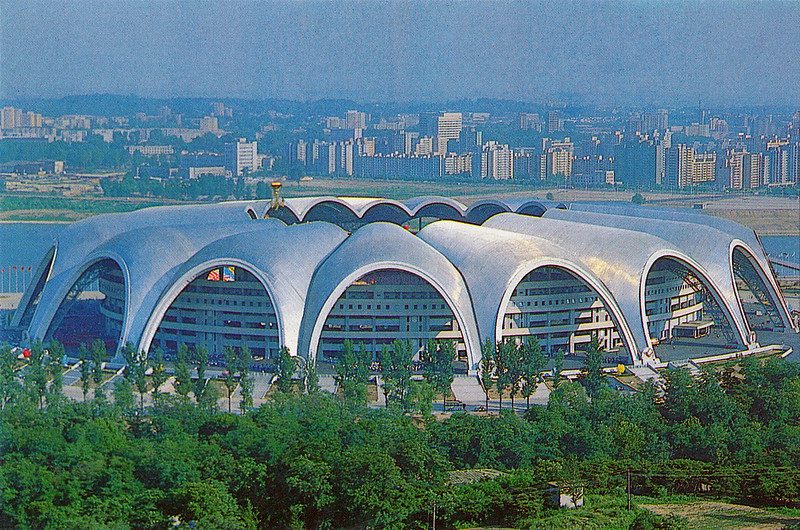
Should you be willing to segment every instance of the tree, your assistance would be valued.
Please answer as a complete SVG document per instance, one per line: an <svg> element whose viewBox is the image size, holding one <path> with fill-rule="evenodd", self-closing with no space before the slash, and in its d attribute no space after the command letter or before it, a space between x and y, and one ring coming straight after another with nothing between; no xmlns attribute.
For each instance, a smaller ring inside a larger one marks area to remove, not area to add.
<svg viewBox="0 0 800 530"><path fill-rule="evenodd" d="M423 355L423 369L425 377L435 392L443 395L443 411L446 411L446 402L447 396L450 391L454 377L453 364L452 364L456 354L455 344L451 341L437 342L431 339L426 344Z"/></svg>
<svg viewBox="0 0 800 530"><path fill-rule="evenodd" d="M108 356L104 342L97 338L92 344L92 379L95 386L95 398L98 398L103 392L101 388L101 384L103 381L103 363Z"/></svg>
<svg viewBox="0 0 800 530"><path fill-rule="evenodd" d="M371 358L362 342L357 349L351 340L345 340L343 343L342 353L339 360L336 364L337 380L343 396L346 401L362 404L366 403L367 397L367 388L369 381L369 362Z"/></svg>
<svg viewBox="0 0 800 530"><path fill-rule="evenodd" d="M242 399L240 405L240 409L243 413L248 409L253 407L253 398L254 382L250 372L250 367L253 361L252 355L247 345L243 343L239 353L238 367L240 376L240 383L242 387Z"/></svg>
<svg viewBox="0 0 800 530"><path fill-rule="evenodd" d="M645 203L646 199L639 193L637 193L632 196L631 201L633 204L640 205Z"/></svg>
<svg viewBox="0 0 800 530"><path fill-rule="evenodd" d="M320 389L319 384L319 376L316 365L315 361L310 360L306 362L305 381L306 392L309 394L314 394L318 393Z"/></svg>
<svg viewBox="0 0 800 530"><path fill-rule="evenodd" d="M531 337L522 345L521 352L522 361L521 366L522 377L524 382L522 389L522 393L526 400L526 408L530 410L530 397L535 391L538 385L541 381L541 372L545 370L547 362L539 342L535 337Z"/></svg>
<svg viewBox="0 0 800 530"><path fill-rule="evenodd" d="M49 344L48 350L49 352L48 375L50 382L47 394L47 402L48 406L63 400L63 377L62 360L65 355L65 350L63 345L60 341L52 340Z"/></svg>
<svg viewBox="0 0 800 530"><path fill-rule="evenodd" d="M584 385L590 398L595 398L606 381L606 376L602 373L603 348L598 339L597 335L593 333L592 339L586 350L586 355L584 367L586 374L584 380Z"/></svg>
<svg viewBox="0 0 800 530"><path fill-rule="evenodd" d="M195 396L198 401L202 400L206 387L207 389L205 372L209 361L209 350L203 345L199 345L195 347L194 354L194 360L196 364L196 369L198 378L195 385L194 392Z"/></svg>
<svg viewBox="0 0 800 530"><path fill-rule="evenodd" d="M238 362L238 356L235 350L229 346L224 347L224 352L226 363L226 370L224 374L224 384L227 390L228 408L228 413L232 412L232 395L238 385L236 378L236 373Z"/></svg>
<svg viewBox="0 0 800 530"><path fill-rule="evenodd" d="M561 381L561 374L563 370L565 356L563 351L557 351L554 361L553 376L553 385L554 389L558 387Z"/></svg>
<svg viewBox="0 0 800 530"><path fill-rule="evenodd" d="M92 367L89 352L85 345L81 344L79 350L79 355L81 379L82 387L83 401L86 402L91 383L90 379L92 372Z"/></svg>
<svg viewBox="0 0 800 530"><path fill-rule="evenodd" d="M24 372L23 381L23 385L26 391L36 402L38 408L44 407L44 400L47 389L47 370L45 366L46 360L41 342L37 340L32 343L29 349L30 353L28 360L28 364Z"/></svg>
<svg viewBox="0 0 800 530"><path fill-rule="evenodd" d="M297 366L295 357L291 355L289 348L283 345L278 352L276 382L275 381L278 391L285 393L291 392L292 387L292 380Z"/></svg>
<svg viewBox="0 0 800 530"><path fill-rule="evenodd" d="M481 373L481 380L486 399L485 404L486 411L488 412L489 408L489 393L493 384L493 378L495 374L496 364L496 347L488 337L482 346Z"/></svg>
<svg viewBox="0 0 800 530"><path fill-rule="evenodd" d="M114 403L125 416L129 415L135 406L135 400L131 383L127 378L122 378L117 380L112 392Z"/></svg>
<svg viewBox="0 0 800 530"><path fill-rule="evenodd" d="M144 409L144 396L147 391L147 381L146 377L147 365L146 357L143 352L138 354L132 344L126 343L122 349L122 354L126 362L126 379L130 382L132 386L135 386L139 394L139 404L140 414Z"/></svg>
<svg viewBox="0 0 800 530"><path fill-rule="evenodd" d="M203 411L217 411L217 404L220 397L220 393L217 387L212 384L208 384L204 387L203 391L198 399L198 404Z"/></svg>
<svg viewBox="0 0 800 530"><path fill-rule="evenodd" d="M384 389L388 406L392 401L402 405L410 384L413 366L414 350L409 340L395 340L390 348L385 349L382 353L388 353L388 359L382 360L384 384Z"/></svg>
<svg viewBox="0 0 800 530"><path fill-rule="evenodd" d="M424 415L426 416L431 414L433 409L433 402L436 392L429 381L416 381L412 380L409 385L409 388L405 397L405 409L410 412Z"/></svg>
<svg viewBox="0 0 800 530"><path fill-rule="evenodd" d="M497 386L500 397L499 407L502 411L502 405L503 395L506 389L510 389L514 382L515 372L515 358L517 351L516 345L510 341L503 341L498 344L495 364L496 362ZM512 409L513 407L513 394L512 396Z"/></svg>
<svg viewBox="0 0 800 530"><path fill-rule="evenodd" d="M181 343L178 347L176 355L175 372L176 391L184 400L188 399L188 395L191 390L191 374L189 366L189 350L186 344Z"/></svg>
<svg viewBox="0 0 800 530"><path fill-rule="evenodd" d="M15 357L10 347L3 343L0 347L0 410L3 410L9 404L13 402L18 398L20 391L20 386L14 371L15 361Z"/></svg>
<svg viewBox="0 0 800 530"><path fill-rule="evenodd" d="M165 383L168 378L164 364L164 355L163 351L159 346L152 355L152 359L148 359L148 363L152 369L153 401L157 403L160 397L160 387Z"/></svg>
<svg viewBox="0 0 800 530"><path fill-rule="evenodd" d="M513 341L508 341L509 346L507 354L506 369L508 373L509 388L510 392L512 410L515 410L515 397L521 390L523 378L524 370L522 355L522 346Z"/></svg>
<svg viewBox="0 0 800 530"><path fill-rule="evenodd" d="M173 504L178 508L182 519L188 523L190 528L214 528L224 530L255 530L258 526L254 514L251 509L244 509L236 502L236 498L232 495L225 483L215 480L185 483L176 493Z"/></svg>

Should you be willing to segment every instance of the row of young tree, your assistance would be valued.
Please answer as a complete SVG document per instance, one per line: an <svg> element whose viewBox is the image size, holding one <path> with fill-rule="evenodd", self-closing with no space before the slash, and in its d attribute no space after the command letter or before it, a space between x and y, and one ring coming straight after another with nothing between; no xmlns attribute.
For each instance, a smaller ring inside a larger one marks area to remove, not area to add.
<svg viewBox="0 0 800 530"><path fill-rule="evenodd" d="M494 387L499 395L499 406L502 411L504 394L509 394L513 410L516 396L520 395L526 398L526 408L530 409L530 398L540 384L544 383L544 375L549 365L549 360L535 336L521 341L504 341L493 344L489 340L482 345L481 379L485 394L487 411L489 406L490 392ZM602 368L604 350L599 341L597 335L593 335L586 348L584 360L584 375L582 382L591 397L596 395L605 380ZM554 366L551 373L554 387L560 385L565 356L563 351L559 350L554 357Z"/></svg>
<svg viewBox="0 0 800 530"><path fill-rule="evenodd" d="M282 388L261 406L230 415L191 399L201 378L192 374L203 362L203 351L182 355L185 395L163 392L142 414L141 403L105 399L102 392L89 393L85 402L68 401L56 388L60 351L57 345L32 349L28 360L20 360L5 347L0 356L0 527L67 528L128 527L267 528L430 527L434 503L440 528L472 526L566 527L580 524L544 506L546 482L552 481L584 485L589 505L598 506L600 494L619 499L594 515L613 518L598 526L642 529L643 510L624 511L625 472L630 469L634 494L668 498L674 494L725 496L759 504L789 504L800 501L800 365L782 360L746 359L693 376L683 369L663 372L663 388L646 385L636 394L617 393L602 382L592 391L586 381L558 383L546 406L533 406L523 416L505 411L498 415L455 414L438 420L427 414L405 414L401 406L372 409L349 398L313 390L314 368L305 368L284 350L276 384ZM470 484L455 481L453 470L494 469L503 473ZM241 378L241 351L230 357L230 372ZM87 349L87 366L101 360L101 346ZM135 386L139 369L133 361L130 374ZM396 354L408 355L398 343Z"/></svg>
<svg viewBox="0 0 800 530"><path fill-rule="evenodd" d="M138 178L133 172L129 172L121 179L101 179L101 187L105 196L110 197L126 197L137 196L184 200L220 198L225 199L231 197L239 199L258 198L266 198L270 195L265 182L262 186L248 186L243 177L230 178L218 175L202 175L195 179L168 178L164 179Z"/></svg>
<svg viewBox="0 0 800 530"><path fill-rule="evenodd" d="M335 364L337 385L345 400L363 404L367 402L368 388L371 382L374 364L378 363L384 398L387 406L397 406L405 411L428 412L432 411L432 402L437 394L442 396L444 410L447 405L447 399L454 377L453 363L456 357L456 344L452 341L427 341L419 354L424 380L413 379L417 351L409 340L395 340L389 345L383 345L373 363L373 355L363 343L355 344L350 340L344 340L341 354Z"/></svg>

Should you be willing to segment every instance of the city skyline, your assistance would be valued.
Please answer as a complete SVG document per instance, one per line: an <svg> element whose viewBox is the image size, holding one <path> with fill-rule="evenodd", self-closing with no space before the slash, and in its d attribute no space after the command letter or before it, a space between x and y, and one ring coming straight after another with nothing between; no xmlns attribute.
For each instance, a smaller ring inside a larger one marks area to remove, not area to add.
<svg viewBox="0 0 800 530"><path fill-rule="evenodd" d="M696 103L750 105L765 101L791 105L800 101L800 69L793 66L790 58L800 56L800 40L793 31L800 23L800 5L788 2L758 3L624 3L522 4L385 2L368 4L330 3L203 2L190 6L142 2L133 4L86 2L78 4L28 3L23 6L2 1L2 57L0 61L0 91L4 98L58 97L86 93L117 93L153 97L236 97L252 99L283 98L305 101L329 98L347 98L366 102L494 98L530 101L576 98L591 104L691 105ZM58 26L59 31L42 40L41 29Z"/></svg>

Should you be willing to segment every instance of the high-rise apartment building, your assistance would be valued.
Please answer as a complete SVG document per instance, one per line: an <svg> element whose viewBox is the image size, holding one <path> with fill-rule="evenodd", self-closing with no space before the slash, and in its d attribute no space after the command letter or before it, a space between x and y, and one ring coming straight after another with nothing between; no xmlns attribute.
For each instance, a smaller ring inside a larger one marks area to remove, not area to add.
<svg viewBox="0 0 800 530"><path fill-rule="evenodd" d="M542 122L539 113L520 113L519 118L519 125L520 129L525 130L534 130L538 132L542 132Z"/></svg>
<svg viewBox="0 0 800 530"><path fill-rule="evenodd" d="M767 142L766 151L764 155L764 183L771 185L785 185L794 182L792 167L792 146L789 139L775 139Z"/></svg>
<svg viewBox="0 0 800 530"><path fill-rule="evenodd" d="M695 185L710 182L714 182L716 179L717 152L707 152L705 153L695 153L692 162L692 175L691 173L692 184Z"/></svg>
<svg viewBox="0 0 800 530"><path fill-rule="evenodd" d="M366 113L354 110L348 110L346 113L346 118L345 120L347 129L362 129L366 128L367 120Z"/></svg>
<svg viewBox="0 0 800 530"><path fill-rule="evenodd" d="M199 127L202 132L217 132L219 128L218 127L218 118L212 115L212 116L201 117Z"/></svg>
<svg viewBox="0 0 800 530"><path fill-rule="evenodd" d="M548 131L549 133L562 131L564 127L564 123L559 111L554 110L548 112Z"/></svg>
<svg viewBox="0 0 800 530"><path fill-rule="evenodd" d="M508 145L498 143L492 141L485 143L481 156L481 178L497 180L509 180L514 178L514 156L513 152Z"/></svg>
<svg viewBox="0 0 800 530"><path fill-rule="evenodd" d="M462 113L446 112L437 118L437 124L435 138L436 138L435 155L444 156L448 153L448 142L452 140L459 140L462 127Z"/></svg>
<svg viewBox="0 0 800 530"><path fill-rule="evenodd" d="M697 153L694 149L685 144L675 144L666 150L666 156L664 184L671 187L682 188L715 181L717 158L715 152L703 153Z"/></svg>
<svg viewBox="0 0 800 530"><path fill-rule="evenodd" d="M257 142L248 142L245 138L240 138L237 142L225 144L225 166L232 176L241 176L246 172L255 172L258 168Z"/></svg>
<svg viewBox="0 0 800 530"><path fill-rule="evenodd" d="M434 154L433 150L434 138L432 137L427 136L423 137L420 137L416 145L415 152L416 156L430 156Z"/></svg>
<svg viewBox="0 0 800 530"><path fill-rule="evenodd" d="M5 129L20 127L24 126L22 116L22 110L9 106L4 107L0 113L0 128Z"/></svg>
<svg viewBox="0 0 800 530"><path fill-rule="evenodd" d="M738 151L734 150L729 155L729 166L730 170L729 187L733 189L751 189L760 187L762 183L763 173L763 155L760 153L751 153L745 150Z"/></svg>
<svg viewBox="0 0 800 530"><path fill-rule="evenodd" d="M549 177L556 176L571 177L573 172L574 150L574 144L568 136L562 141L554 141L547 139L543 139L543 152L541 156L542 162L540 169L540 179L544 180Z"/></svg>

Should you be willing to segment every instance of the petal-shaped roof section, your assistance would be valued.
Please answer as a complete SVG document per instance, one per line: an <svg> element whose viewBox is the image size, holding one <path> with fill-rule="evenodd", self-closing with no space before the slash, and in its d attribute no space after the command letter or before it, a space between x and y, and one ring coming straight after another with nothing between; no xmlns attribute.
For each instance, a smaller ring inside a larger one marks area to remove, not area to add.
<svg viewBox="0 0 800 530"><path fill-rule="evenodd" d="M76 265L83 257L104 242L120 234L139 228L161 228L180 225L205 225L231 222L237 220L252 221L247 209L262 210L269 201L233 201L211 204L202 204L152 207L125 213L106 214L92 217L72 224L63 229L54 243L59 247L68 248L69 252L58 252L53 267L53 275Z"/></svg>
<svg viewBox="0 0 800 530"><path fill-rule="evenodd" d="M440 253L420 239L398 226L390 223L373 223L358 229L320 265L312 280L305 309L305 314L300 335L300 353L314 358L324 322L331 309L342 293L356 280L368 272L387 269L403 270L417 275L429 282L442 296L449 305L461 328L470 361L470 369L476 369L480 350L478 333L468 288L458 270Z"/></svg>
<svg viewBox="0 0 800 530"><path fill-rule="evenodd" d="M658 219L692 223L717 229L745 242L753 249L761 247L753 230L729 220L710 215L698 213L687 209L655 208L624 203L570 203L569 209L574 210L614 214L631 217L640 217L648 219Z"/></svg>
<svg viewBox="0 0 800 530"><path fill-rule="evenodd" d="M141 336L139 347L143 350L148 349L156 330L169 306L185 287L201 273L216 266L229 265L241 266L258 278L266 288L277 315L281 344L287 346L294 355L298 350L298 336L309 285L317 267L335 248L347 238L347 232L332 224L316 222L287 226L275 219L268 223L257 223L257 229L232 234L215 240L193 254L172 273L163 277L152 290L143 309L134 319L131 325L131 337Z"/></svg>
<svg viewBox="0 0 800 530"><path fill-rule="evenodd" d="M264 224L245 221L213 224L204 226L190 225L163 226L155 230L148 227L130 229L100 244L88 253L81 256L63 256L76 250L73 246L59 244L63 258L78 265L54 273L46 284L29 329L32 337L43 338L59 305L80 275L94 263L107 257L119 263L125 277L126 289L126 314L135 318L148 309L143 305L147 296L152 296L153 289L174 269L189 259L198 251L212 241L238 232L242 233L265 229ZM130 335L131 318L125 318L120 344L124 344L129 338L136 340L137 335ZM283 225L278 221L272 221L276 225Z"/></svg>
<svg viewBox="0 0 800 530"><path fill-rule="evenodd" d="M712 280L722 288L722 294L730 305L739 305L738 295L732 270L732 253L735 246L739 245L746 249L756 260L774 299L779 301L781 315L785 324L791 327L791 322L785 302L760 245L756 249L752 249L747 242L740 239L735 233L743 234L748 230L721 230L719 224L713 226L690 220L677 220L659 217L659 208L645 208L652 214L648 217L633 216L587 211L553 209L546 212L544 217L623 229L634 230L640 233L651 234L668 241L699 262L708 273Z"/></svg>
<svg viewBox="0 0 800 530"><path fill-rule="evenodd" d="M430 224L420 231L418 236L446 256L462 273L472 296L481 341L490 340L493 344L498 340L504 314L512 293L524 276L539 267L552 266L564 268L580 278L594 289L604 301L631 355L635 355L638 350L630 328L613 296L602 282L571 252L542 238L518 233L451 221L439 221Z"/></svg>
<svg viewBox="0 0 800 530"><path fill-rule="evenodd" d="M739 307L730 305L727 301L729 297L721 295L721 288L712 281L701 265L669 242L655 236L634 231L576 222L511 214L501 214L487 220L484 226L540 237L574 252L614 295L626 319L630 324L640 351L650 350L646 318L644 312L644 286L650 268L660 257L673 257L688 264L706 279L744 345L747 341L747 334L743 316Z"/></svg>

